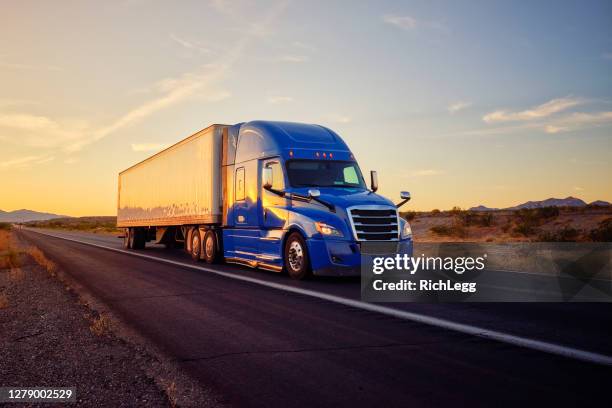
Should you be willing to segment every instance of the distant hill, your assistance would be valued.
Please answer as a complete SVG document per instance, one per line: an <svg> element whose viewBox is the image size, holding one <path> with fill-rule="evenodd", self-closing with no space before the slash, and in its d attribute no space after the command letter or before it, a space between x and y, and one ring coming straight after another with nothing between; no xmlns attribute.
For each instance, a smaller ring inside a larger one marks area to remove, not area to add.
<svg viewBox="0 0 612 408"><path fill-rule="evenodd" d="M527 209L547 207L582 207L587 205L587 203L580 199L571 196L564 199L550 198L545 200L539 201L529 201L525 203L512 207L506 209L513 210L527 208Z"/></svg>
<svg viewBox="0 0 612 408"><path fill-rule="evenodd" d="M609 202L601 200L597 200L590 203L588 204L591 206L599 206L603 207L612 206L612 204Z"/></svg>
<svg viewBox="0 0 612 408"><path fill-rule="evenodd" d="M581 199L570 196L564 199L552 198L540 201L529 201L512 207L504 208L506 210L530 209L555 206L556 207L583 207L588 205L593 206L602 206L600 207L612 206L612 204L606 201L600 200L594 201L588 204ZM497 208L491 208L483 205L480 205L475 207L471 207L468 211L493 211L500 210Z"/></svg>
<svg viewBox="0 0 612 408"><path fill-rule="evenodd" d="M490 208L483 205L478 205L480 206L469 208L469 211L495 211L499 209L497 208Z"/></svg>
<svg viewBox="0 0 612 408"><path fill-rule="evenodd" d="M49 213L40 212L24 209L19 210L11 211L8 212L0 209L0 222L20 222L39 221L52 219L59 218L64 218L68 217L64 215L60 215Z"/></svg>

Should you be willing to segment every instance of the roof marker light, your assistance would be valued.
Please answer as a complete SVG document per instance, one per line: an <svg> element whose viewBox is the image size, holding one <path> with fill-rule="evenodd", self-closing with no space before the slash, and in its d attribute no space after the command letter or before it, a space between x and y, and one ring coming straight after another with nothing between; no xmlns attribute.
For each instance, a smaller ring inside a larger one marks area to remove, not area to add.
<svg viewBox="0 0 612 408"><path fill-rule="evenodd" d="M331 152L329 155L330 158L333 158L333 154Z"/></svg>
<svg viewBox="0 0 612 408"><path fill-rule="evenodd" d="M326 158L327 157L326 153L323 153L323 158Z"/></svg>
<svg viewBox="0 0 612 408"><path fill-rule="evenodd" d="M320 156L319 152L316 152L315 156L316 154L316 157L319 157Z"/></svg>
<svg viewBox="0 0 612 408"><path fill-rule="evenodd" d="M289 151L289 156L292 157L293 157L293 153L294 154L292 150Z"/></svg>

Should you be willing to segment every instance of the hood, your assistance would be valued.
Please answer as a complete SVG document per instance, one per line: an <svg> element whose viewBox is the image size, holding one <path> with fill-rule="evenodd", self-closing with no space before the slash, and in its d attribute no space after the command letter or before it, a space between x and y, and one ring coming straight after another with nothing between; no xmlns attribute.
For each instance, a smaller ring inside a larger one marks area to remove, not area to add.
<svg viewBox="0 0 612 408"><path fill-rule="evenodd" d="M387 205L393 207L396 205L388 199L375 193L373 193L367 190L347 188L318 188L321 194L320 199L329 203L345 209L349 207L360 205ZM302 188L298 189L292 190L298 194L307 195L309 188Z"/></svg>

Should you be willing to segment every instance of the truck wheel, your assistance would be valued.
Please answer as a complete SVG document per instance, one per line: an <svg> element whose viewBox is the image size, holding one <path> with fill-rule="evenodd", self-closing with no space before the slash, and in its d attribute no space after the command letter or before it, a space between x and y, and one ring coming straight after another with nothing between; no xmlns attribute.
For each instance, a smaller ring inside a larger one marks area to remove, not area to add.
<svg viewBox="0 0 612 408"><path fill-rule="evenodd" d="M284 251L284 262L285 268L291 278L298 280L305 279L311 275L310 263L308 251L305 241L300 233L294 232L289 235L286 241Z"/></svg>
<svg viewBox="0 0 612 408"><path fill-rule="evenodd" d="M124 231L123 248L126 249L130 249L130 228L125 228Z"/></svg>
<svg viewBox="0 0 612 408"><path fill-rule="evenodd" d="M204 258L207 263L212 264L216 262L218 257L218 248L215 231L209 229L206 233L204 239Z"/></svg>
<svg viewBox="0 0 612 408"><path fill-rule="evenodd" d="M201 243L201 239L199 230L197 228L192 232L191 237L191 251L190 253L193 260L198 261L200 260L201 247L202 247Z"/></svg>

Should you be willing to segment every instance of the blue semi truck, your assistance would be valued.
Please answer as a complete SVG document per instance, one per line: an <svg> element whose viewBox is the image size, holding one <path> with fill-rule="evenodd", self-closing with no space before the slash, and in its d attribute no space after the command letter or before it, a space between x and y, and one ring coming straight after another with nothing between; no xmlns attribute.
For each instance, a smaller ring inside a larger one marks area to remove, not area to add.
<svg viewBox="0 0 612 408"><path fill-rule="evenodd" d="M401 192L398 205L377 194L378 183L376 172L372 171L367 185L353 153L339 135L330 129L319 125L268 121L253 121L234 125L213 125L119 173L117 226L125 229L124 244L125 249L143 249L148 241L172 247L182 246L195 259L211 263L222 261L277 271L286 271L292 278L302 279L313 275L359 276L362 244L372 242L393 243L398 252L412 255L412 233L409 223L399 216L398 208L410 199L409 192Z"/></svg>

